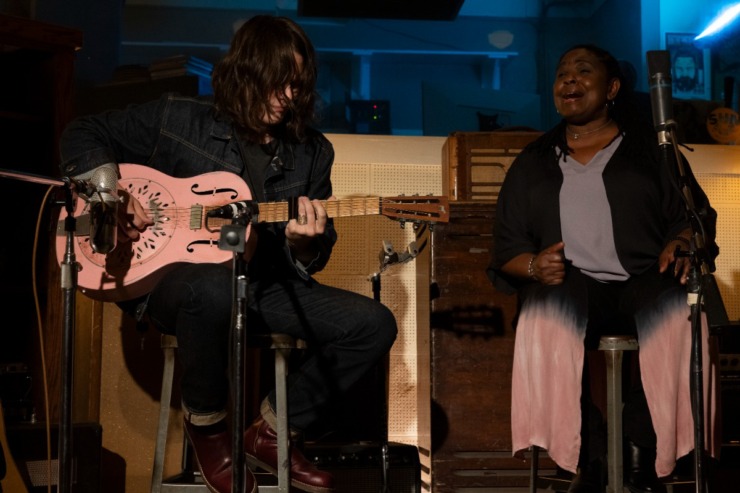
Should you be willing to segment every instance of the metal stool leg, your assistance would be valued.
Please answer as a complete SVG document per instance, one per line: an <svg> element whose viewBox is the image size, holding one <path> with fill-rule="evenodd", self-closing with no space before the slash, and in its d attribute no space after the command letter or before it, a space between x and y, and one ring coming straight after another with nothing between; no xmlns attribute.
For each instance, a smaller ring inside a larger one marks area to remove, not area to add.
<svg viewBox="0 0 740 493"><path fill-rule="evenodd" d="M278 458L278 493L288 493L290 485L289 431L287 415L287 360L290 353L290 348L279 347L275 349L275 367L277 422Z"/></svg>
<svg viewBox="0 0 740 493"><path fill-rule="evenodd" d="M535 493L540 490L563 492L568 490L571 481L557 474L546 474L540 475L540 460L542 457L540 453L545 450L533 444L530 448L531 454L530 472L529 493ZM549 462L549 457L544 458Z"/></svg>
<svg viewBox="0 0 740 493"><path fill-rule="evenodd" d="M623 354L621 350L609 350L605 352L607 372L607 395L608 449L607 453L608 461L608 493L622 493L623 487L622 468L623 464L622 445L622 418L621 414L622 402L622 388L621 375Z"/></svg>
<svg viewBox="0 0 740 493"><path fill-rule="evenodd" d="M186 439L183 444L182 457L182 472L170 478L163 478L166 447L167 443L170 412L170 405L174 380L174 376L177 341L175 336L162 334L161 339L161 345L164 355L164 363L162 381L162 389L160 399L160 411L152 474L151 493L209 493L206 485L191 473L186 472L188 465L188 445Z"/></svg>
<svg viewBox="0 0 740 493"><path fill-rule="evenodd" d="M151 489L151 493L160 493L162 488L164 461L168 430L175 361L175 350L177 343L175 336L165 335L161 335L161 345L164 355L164 363L162 379L162 387L160 401L160 409L152 476Z"/></svg>
<svg viewBox="0 0 740 493"><path fill-rule="evenodd" d="M267 348L275 351L274 358L276 407L275 411L277 423L276 428L278 446L277 469L278 482L276 492L281 493L288 493L290 489L290 430L288 421L287 382L289 357L292 349L301 349L306 347L306 342L288 335L275 333L267 335L253 334L249 337L248 344L254 347ZM264 491L274 491L272 486L267 486ZM260 486L260 492L264 488Z"/></svg>
<svg viewBox="0 0 740 493"><path fill-rule="evenodd" d="M531 447L531 455L530 478L530 493L536 493L537 489L537 479L538 471L539 463L538 465L539 457L539 447L535 445Z"/></svg>
<svg viewBox="0 0 740 493"><path fill-rule="evenodd" d="M622 373L623 351L628 350L634 351L638 349L638 343L634 337L622 336L603 336L600 340L599 349L605 353L607 386L607 442L608 480L607 493L623 493L623 476L622 409Z"/></svg>

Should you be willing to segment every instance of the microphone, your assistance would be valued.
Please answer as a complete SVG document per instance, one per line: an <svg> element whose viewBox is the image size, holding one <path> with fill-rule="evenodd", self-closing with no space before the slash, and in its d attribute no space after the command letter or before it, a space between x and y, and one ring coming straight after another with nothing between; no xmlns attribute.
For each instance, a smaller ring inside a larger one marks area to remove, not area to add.
<svg viewBox="0 0 740 493"><path fill-rule="evenodd" d="M89 196L90 216L90 232L91 246L96 253L106 254L115 248L117 239L118 221L117 213L119 201L117 191L118 175L116 166L111 162L95 169L89 183L92 192Z"/></svg>
<svg viewBox="0 0 740 493"><path fill-rule="evenodd" d="M240 216L246 213L250 214L251 217L258 213L258 207L256 202L251 200L246 201L240 201L227 204L211 210L207 212L207 217L228 218L232 218Z"/></svg>
<svg viewBox="0 0 740 493"><path fill-rule="evenodd" d="M670 61L670 53L665 50L654 50L647 52L647 58L649 74L649 85L654 127L659 134L659 142L661 145L668 144L667 137L665 133L675 126L676 122L673 118L672 105L672 85Z"/></svg>

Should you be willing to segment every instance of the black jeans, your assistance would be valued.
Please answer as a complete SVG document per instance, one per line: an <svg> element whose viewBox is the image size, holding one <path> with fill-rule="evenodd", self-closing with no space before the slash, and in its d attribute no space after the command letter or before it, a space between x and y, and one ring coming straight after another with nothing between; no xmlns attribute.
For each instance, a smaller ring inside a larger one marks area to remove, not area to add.
<svg viewBox="0 0 740 493"><path fill-rule="evenodd" d="M288 381L289 422L292 429L300 431L317 421L323 411L336 396L349 389L389 351L397 335L397 326L393 314L387 307L364 295L296 278L250 282L246 330L284 333L307 340L312 349L310 357L305 360L299 370L290 373ZM150 319L162 332L176 335L178 342L178 354L183 370L181 388L184 407L196 415L207 415L222 412L226 407L229 389L228 368L230 343L233 275L229 266L210 264L184 264L168 274L151 293L147 309ZM274 409L274 391L269 397Z"/></svg>

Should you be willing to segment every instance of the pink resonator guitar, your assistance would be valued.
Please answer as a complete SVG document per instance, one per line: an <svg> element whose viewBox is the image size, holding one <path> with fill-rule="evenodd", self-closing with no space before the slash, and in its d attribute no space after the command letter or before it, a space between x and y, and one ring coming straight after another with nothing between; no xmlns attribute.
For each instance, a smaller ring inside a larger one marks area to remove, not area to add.
<svg viewBox="0 0 740 493"><path fill-rule="evenodd" d="M107 255L95 253L90 243L88 203L78 198L74 214L76 221L75 250L78 267L78 287L86 296L103 301L124 301L147 293L167 271L179 263L226 263L233 259L233 252L219 248L220 227L232 220L207 216L208 211L233 202L251 200L251 193L246 183L237 176L228 172L212 172L189 178L175 178L148 167L135 164L121 164L119 185L129 194L139 200L155 223L143 232L138 241L120 243ZM379 214L398 221L440 223L449 222L448 197L428 196L403 196L384 198L375 196L342 199L323 202L330 217L342 217ZM289 202L270 202L257 204L258 213L252 216L252 223L289 221ZM58 220L56 248L58 262L63 263L66 247L66 235L63 224L67 214L63 209ZM247 237L251 229L251 224L247 229Z"/></svg>

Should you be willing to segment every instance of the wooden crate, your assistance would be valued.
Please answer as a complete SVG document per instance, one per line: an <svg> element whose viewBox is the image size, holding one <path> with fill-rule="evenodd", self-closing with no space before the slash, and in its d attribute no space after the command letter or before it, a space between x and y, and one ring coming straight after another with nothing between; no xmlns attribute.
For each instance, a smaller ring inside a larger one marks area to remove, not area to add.
<svg viewBox="0 0 740 493"><path fill-rule="evenodd" d="M493 132L457 132L450 134L443 148L443 193L447 194L451 200L496 201L506 172L516 156L525 146L543 133L528 131L495 131Z"/></svg>
<svg viewBox="0 0 740 493"><path fill-rule="evenodd" d="M494 242L492 235L496 204L490 201L456 201L450 203L450 223L436 225L432 238L432 279L433 293L431 319L432 417L432 480L434 493L453 493L459 491L492 491L524 487L529 484L529 462L511 457L511 370L515 335L512 325L517 306L517 297L496 291L485 272ZM541 464L541 471L554 467L546 458Z"/></svg>

